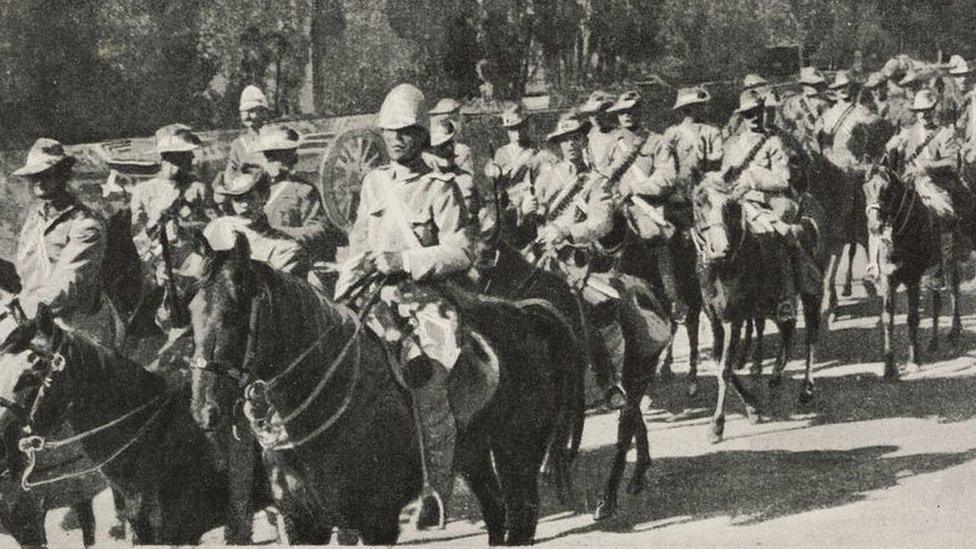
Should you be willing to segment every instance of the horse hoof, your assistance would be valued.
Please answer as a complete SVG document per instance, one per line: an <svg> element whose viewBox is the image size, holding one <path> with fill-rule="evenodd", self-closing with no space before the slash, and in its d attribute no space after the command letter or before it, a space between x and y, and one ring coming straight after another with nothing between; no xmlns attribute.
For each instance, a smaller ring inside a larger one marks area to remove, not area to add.
<svg viewBox="0 0 976 549"><path fill-rule="evenodd" d="M933 353L938 351L940 346L938 339L933 338L927 347L927 352L929 353Z"/></svg>
<svg viewBox="0 0 976 549"><path fill-rule="evenodd" d="M754 425L758 424L762 422L762 418L759 409L753 406L746 405L746 415L748 420L750 424Z"/></svg>
<svg viewBox="0 0 976 549"><path fill-rule="evenodd" d="M712 421L711 428L708 435L708 439L710 443L715 444L719 443L723 440L725 419L721 418Z"/></svg>
<svg viewBox="0 0 976 549"><path fill-rule="evenodd" d="M853 292L852 291L852 287L850 284L846 284L843 288L841 293L842 297L848 297L852 296Z"/></svg>
<svg viewBox="0 0 976 549"><path fill-rule="evenodd" d="M883 376L883 381L897 381L900 379L900 375L895 367L886 367Z"/></svg>
<svg viewBox="0 0 976 549"><path fill-rule="evenodd" d="M594 521L601 521L611 518L615 514L616 508L616 503L608 500L600 500L594 513Z"/></svg>
<svg viewBox="0 0 976 549"><path fill-rule="evenodd" d="M947 336L947 341L952 344L958 343L961 338L961 328L958 326L954 326L950 331Z"/></svg>
<svg viewBox="0 0 976 549"><path fill-rule="evenodd" d="M686 390L689 397L693 397L697 395L699 390L698 381L691 381L688 385Z"/></svg>
<svg viewBox="0 0 976 549"><path fill-rule="evenodd" d="M813 399L813 387L811 386L809 387L804 387L801 391L799 395L799 400L801 404L809 404Z"/></svg>
<svg viewBox="0 0 976 549"><path fill-rule="evenodd" d="M640 494L644 490L645 486L645 479L644 474L639 474L635 473L627 484L626 489L627 494L631 495L635 495Z"/></svg>
<svg viewBox="0 0 976 549"><path fill-rule="evenodd" d="M921 372L921 367L916 361L907 363L905 368L907 373L917 373Z"/></svg>
<svg viewBox="0 0 976 549"><path fill-rule="evenodd" d="M671 382L674 378L674 374L670 367L662 367L659 372L658 378L661 384L667 384Z"/></svg>
<svg viewBox="0 0 976 549"><path fill-rule="evenodd" d="M769 389L774 390L778 389L782 383L782 377L778 375L769 379L768 384Z"/></svg>

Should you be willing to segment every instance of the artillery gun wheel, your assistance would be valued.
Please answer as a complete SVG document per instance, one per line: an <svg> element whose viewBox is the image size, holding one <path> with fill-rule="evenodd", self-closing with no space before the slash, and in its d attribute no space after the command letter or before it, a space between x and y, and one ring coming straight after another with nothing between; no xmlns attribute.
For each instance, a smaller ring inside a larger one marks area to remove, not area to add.
<svg viewBox="0 0 976 549"><path fill-rule="evenodd" d="M354 222L359 203L361 183L364 177L370 170L382 165L388 160L383 139L379 132L371 129L354 129L339 134L323 156L319 168L319 185L325 211L330 220L338 226L347 231L351 228Z"/></svg>

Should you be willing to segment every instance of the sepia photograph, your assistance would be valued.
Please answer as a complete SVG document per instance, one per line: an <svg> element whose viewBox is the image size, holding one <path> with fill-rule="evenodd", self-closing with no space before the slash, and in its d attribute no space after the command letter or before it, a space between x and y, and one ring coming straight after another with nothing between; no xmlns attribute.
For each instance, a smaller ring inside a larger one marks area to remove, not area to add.
<svg viewBox="0 0 976 549"><path fill-rule="evenodd" d="M524 545L607 548L965 548L976 535L976 0L0 0L0 547L84 548L393 545L443 548Z"/></svg>

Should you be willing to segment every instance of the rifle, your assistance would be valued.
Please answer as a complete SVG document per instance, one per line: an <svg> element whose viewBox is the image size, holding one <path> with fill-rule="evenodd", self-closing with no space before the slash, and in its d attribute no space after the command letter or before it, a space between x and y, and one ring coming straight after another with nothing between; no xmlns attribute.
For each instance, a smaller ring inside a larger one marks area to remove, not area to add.
<svg viewBox="0 0 976 549"><path fill-rule="evenodd" d="M157 237L160 243L162 251L162 258L167 279L166 284L166 305L170 312L170 319L174 326L180 328L189 325L190 317L188 309L179 293L176 283L172 261L171 248L166 229L167 222L174 217L171 213L166 213L160 217Z"/></svg>

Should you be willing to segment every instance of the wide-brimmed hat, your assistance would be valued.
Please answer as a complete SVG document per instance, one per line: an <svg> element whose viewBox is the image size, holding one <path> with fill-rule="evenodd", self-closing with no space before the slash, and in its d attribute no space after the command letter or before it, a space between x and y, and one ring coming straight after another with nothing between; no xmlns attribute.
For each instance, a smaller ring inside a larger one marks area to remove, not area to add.
<svg viewBox="0 0 976 549"><path fill-rule="evenodd" d="M961 55L951 55L948 65L948 71L950 75L957 76L968 75L971 71L969 64Z"/></svg>
<svg viewBox="0 0 976 549"><path fill-rule="evenodd" d="M698 87L680 88L677 93L673 109L678 109L689 105L705 103L711 101L711 96L707 90L699 85Z"/></svg>
<svg viewBox="0 0 976 549"><path fill-rule="evenodd" d="M456 130L453 122L445 119L446 120L439 120L432 125L430 132L430 144L432 147L436 147L446 143L455 138Z"/></svg>
<svg viewBox="0 0 976 549"><path fill-rule="evenodd" d="M548 141L557 141L571 134L586 131L587 125L579 111L571 110L560 115L555 130L546 136Z"/></svg>
<svg viewBox="0 0 976 549"><path fill-rule="evenodd" d="M157 154L177 152L189 152L200 148L201 144L201 140L191 131L190 127L184 124L177 123L164 126L155 132Z"/></svg>
<svg viewBox="0 0 976 549"><path fill-rule="evenodd" d="M635 108L641 103L642 99L640 95L637 91L627 91L620 95L616 102L606 110L608 113L612 113L624 111Z"/></svg>
<svg viewBox="0 0 976 549"><path fill-rule="evenodd" d="M423 93L413 85L404 83L395 87L388 93L381 106L378 115L378 126L382 129L395 130L415 126L427 128L428 120L424 106L425 98Z"/></svg>
<svg viewBox="0 0 976 549"><path fill-rule="evenodd" d="M505 106L501 114L502 126L506 128L512 128L517 127L523 124L527 118L522 105L518 103L512 103Z"/></svg>
<svg viewBox="0 0 976 549"><path fill-rule="evenodd" d="M924 111L933 109L936 105L937 101L935 94L931 90L923 89L916 93L912 104L910 108L913 111Z"/></svg>
<svg viewBox="0 0 976 549"><path fill-rule="evenodd" d="M583 114L593 114L607 110L614 102L614 97L602 90L597 90L592 92L584 104L579 107L579 112Z"/></svg>
<svg viewBox="0 0 976 549"><path fill-rule="evenodd" d="M13 172L13 175L22 176L38 174L60 165L64 165L73 166L76 162L76 157L66 154L64 147L59 141L49 138L38 138L28 152L24 166Z"/></svg>
<svg viewBox="0 0 976 549"><path fill-rule="evenodd" d="M750 73L745 76L743 80L743 88L747 90L752 89L763 86L768 85L768 81L759 75L754 73Z"/></svg>
<svg viewBox="0 0 976 549"><path fill-rule="evenodd" d="M261 129L257 143L255 148L256 152L263 152L285 150L296 150L300 144L300 135L294 130L287 127L268 127L266 126Z"/></svg>
<svg viewBox="0 0 976 549"><path fill-rule="evenodd" d="M739 105L734 112L739 113L745 113L764 106L764 96L754 89L747 89L740 94Z"/></svg>
<svg viewBox="0 0 976 549"><path fill-rule="evenodd" d="M835 75L834 81L829 84L829 89L834 90L838 90L846 87L850 85L851 81L848 72L841 70L843 71L838 71Z"/></svg>
<svg viewBox="0 0 976 549"><path fill-rule="evenodd" d="M257 170L239 174L228 181L225 179L214 187L214 192L221 195L234 196L244 195L266 180L268 176L265 172Z"/></svg>
<svg viewBox="0 0 976 549"><path fill-rule="evenodd" d="M886 82L886 76L882 72L878 71L869 74L863 85L864 89L874 89L879 87Z"/></svg>
<svg viewBox="0 0 976 549"><path fill-rule="evenodd" d="M906 71L901 79L900 79L897 84L903 87L913 83L920 82L922 81L921 75L917 71L910 67Z"/></svg>
<svg viewBox="0 0 976 549"><path fill-rule="evenodd" d="M429 111L430 116L450 114L458 111L461 106L459 102L452 98L443 98L437 102L435 106Z"/></svg>
<svg viewBox="0 0 976 549"><path fill-rule="evenodd" d="M261 107L268 109L270 108L268 100L264 93L257 86L251 85L247 85L240 95L239 111L245 111Z"/></svg>
<svg viewBox="0 0 976 549"><path fill-rule="evenodd" d="M801 68L798 82L801 84L810 85L812 86L826 83L824 76L814 67L809 66Z"/></svg>

